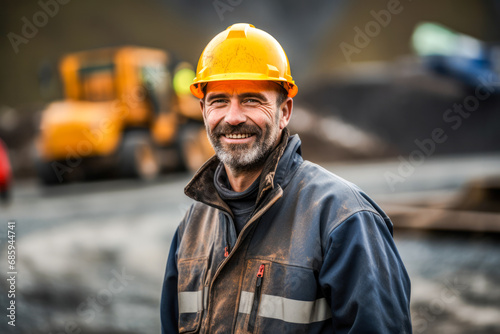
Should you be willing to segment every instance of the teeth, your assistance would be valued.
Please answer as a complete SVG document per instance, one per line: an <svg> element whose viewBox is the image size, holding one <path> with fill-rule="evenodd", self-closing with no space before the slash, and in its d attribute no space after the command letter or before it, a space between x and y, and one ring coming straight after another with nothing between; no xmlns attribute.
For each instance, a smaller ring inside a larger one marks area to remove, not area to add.
<svg viewBox="0 0 500 334"><path fill-rule="evenodd" d="M247 138L251 136L250 134L227 134L225 135L227 138L234 139L242 139Z"/></svg>

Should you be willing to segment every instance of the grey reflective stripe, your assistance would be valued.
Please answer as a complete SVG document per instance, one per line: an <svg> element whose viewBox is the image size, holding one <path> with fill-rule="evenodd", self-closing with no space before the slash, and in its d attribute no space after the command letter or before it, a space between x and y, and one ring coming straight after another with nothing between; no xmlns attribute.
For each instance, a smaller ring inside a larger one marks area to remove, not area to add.
<svg viewBox="0 0 500 334"><path fill-rule="evenodd" d="M204 290L194 291L186 291L178 293L178 299L179 313L196 313L202 310L207 308L208 298L208 287L204 287Z"/></svg>
<svg viewBox="0 0 500 334"><path fill-rule="evenodd" d="M307 324L326 320L332 317L330 309L325 298L318 299L314 301L304 301L286 298L272 295L262 294L259 306L258 316L282 320L290 323ZM239 313L250 314L253 300L254 293L250 292L242 291L241 296L239 309Z"/></svg>
<svg viewBox="0 0 500 334"><path fill-rule="evenodd" d="M204 287L204 288L203 292L204 290L203 303L204 309L207 309L208 305L208 287Z"/></svg>

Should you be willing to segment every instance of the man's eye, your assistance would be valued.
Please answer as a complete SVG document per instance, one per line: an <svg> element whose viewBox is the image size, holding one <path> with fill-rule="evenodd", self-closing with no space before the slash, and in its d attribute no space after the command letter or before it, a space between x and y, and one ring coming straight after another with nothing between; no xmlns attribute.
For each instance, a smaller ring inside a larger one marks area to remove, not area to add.
<svg viewBox="0 0 500 334"><path fill-rule="evenodd" d="M256 99L250 98L246 99L242 102L244 103L247 103L251 104L260 103L260 101Z"/></svg>
<svg viewBox="0 0 500 334"><path fill-rule="evenodd" d="M217 100L213 100L210 104L212 105L217 104L221 104L226 103L226 100L224 99L215 99Z"/></svg>

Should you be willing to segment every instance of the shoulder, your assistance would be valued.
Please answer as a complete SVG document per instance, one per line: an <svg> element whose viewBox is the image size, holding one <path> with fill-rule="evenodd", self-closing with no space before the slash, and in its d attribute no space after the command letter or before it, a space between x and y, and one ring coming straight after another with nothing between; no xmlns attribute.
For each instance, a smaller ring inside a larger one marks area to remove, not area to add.
<svg viewBox="0 0 500 334"><path fill-rule="evenodd" d="M383 240L392 240L393 225L389 217L375 201L356 185L348 181L316 164L306 161L299 175L303 182L302 189L307 194L302 198L313 198L317 201L321 202L321 216L325 222L323 222L323 236L324 246L331 242L332 238L341 238L338 240L353 240L354 236L371 236L366 239L375 242Z"/></svg>
<svg viewBox="0 0 500 334"><path fill-rule="evenodd" d="M316 164L308 161L304 161L288 186L287 192L289 197L296 197L297 201L308 203L316 211L321 213L322 218L328 220L328 226L325 226L327 232L331 231L336 227L351 217L362 212L369 212L386 222L387 225L392 232L392 224L383 210L362 190L354 184Z"/></svg>
<svg viewBox="0 0 500 334"><path fill-rule="evenodd" d="M333 200L337 206L341 209L347 210L346 214L351 214L358 211L368 210L378 214L378 207L374 207L375 202L363 191L359 187L335 174L316 164L308 161L304 161L295 178L295 185L303 192L315 198L319 197Z"/></svg>

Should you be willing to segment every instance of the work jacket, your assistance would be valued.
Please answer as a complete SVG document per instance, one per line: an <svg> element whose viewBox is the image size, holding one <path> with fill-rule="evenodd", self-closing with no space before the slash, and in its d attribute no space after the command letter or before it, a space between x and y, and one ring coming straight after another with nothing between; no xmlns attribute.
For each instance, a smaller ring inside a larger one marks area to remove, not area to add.
<svg viewBox="0 0 500 334"><path fill-rule="evenodd" d="M297 135L289 137L286 129L281 142L268 159L260 177L259 190L255 208L248 221L237 237L231 211L218 194L214 185L214 174L219 161L215 156L201 168L185 189L185 193L196 201L186 214L173 239L166 269L161 302L162 333L299 333L411 333L409 304L410 296L410 281L392 238L392 223L384 212L364 193L354 185L310 162L303 160L300 154L300 140Z"/></svg>

